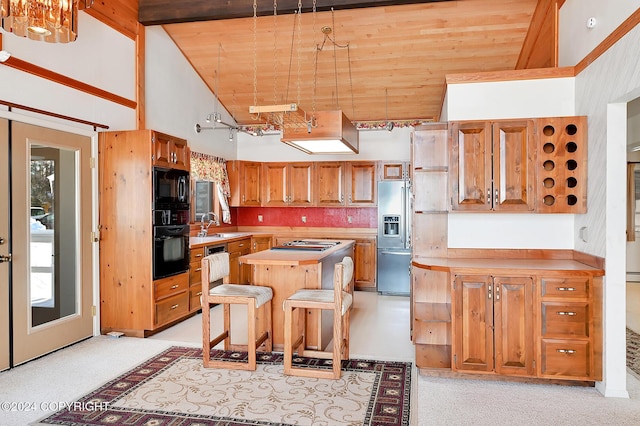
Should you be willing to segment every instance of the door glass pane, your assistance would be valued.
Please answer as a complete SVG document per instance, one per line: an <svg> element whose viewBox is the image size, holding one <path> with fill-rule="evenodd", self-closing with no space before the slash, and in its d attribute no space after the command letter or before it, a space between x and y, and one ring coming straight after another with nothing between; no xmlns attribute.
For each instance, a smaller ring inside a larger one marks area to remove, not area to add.
<svg viewBox="0 0 640 426"><path fill-rule="evenodd" d="M77 171L75 151L36 144L31 144L30 181L30 297L32 320L30 324L34 327L78 313L78 228Z"/></svg>

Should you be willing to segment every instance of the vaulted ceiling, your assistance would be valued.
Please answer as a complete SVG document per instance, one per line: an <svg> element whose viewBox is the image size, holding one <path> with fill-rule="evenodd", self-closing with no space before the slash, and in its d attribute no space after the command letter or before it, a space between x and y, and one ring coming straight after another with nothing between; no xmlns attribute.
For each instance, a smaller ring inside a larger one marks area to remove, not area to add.
<svg viewBox="0 0 640 426"><path fill-rule="evenodd" d="M445 89L445 75L452 74L516 69L538 0L458 0L400 4L361 8L337 9L343 2L374 4L377 0L347 0L322 2L324 11L306 12L313 4L308 1L302 2L303 14L290 13L297 8L298 1L282 0L276 2L275 16L272 1L258 1L254 19L252 0L207 3L233 7L242 17L219 19L222 12L200 11L200 21L164 24L164 28L212 91L240 124L259 124L264 118L249 113L249 106L297 103L306 112L340 108L353 122L438 119ZM160 0L139 0L140 23L147 24L163 22L147 15L149 3L168 3ZM178 6L169 8L165 11L177 21L197 18L181 18ZM327 37L322 31L323 26L332 29ZM336 4L336 10L326 10L331 3ZM196 0L188 3L206 3Z"/></svg>

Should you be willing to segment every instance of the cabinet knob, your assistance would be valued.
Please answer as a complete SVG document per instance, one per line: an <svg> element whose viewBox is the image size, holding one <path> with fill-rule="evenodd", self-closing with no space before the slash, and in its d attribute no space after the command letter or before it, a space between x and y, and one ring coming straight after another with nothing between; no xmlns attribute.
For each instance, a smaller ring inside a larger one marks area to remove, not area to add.
<svg viewBox="0 0 640 426"><path fill-rule="evenodd" d="M491 202L491 190L489 189L487 189L487 204L490 204Z"/></svg>
<svg viewBox="0 0 640 426"><path fill-rule="evenodd" d="M557 287L557 290L560 291L576 291L576 288L572 287Z"/></svg>
<svg viewBox="0 0 640 426"><path fill-rule="evenodd" d="M174 304L176 305L172 305L170 308L170 310L173 310L179 307L179 304Z"/></svg>
<svg viewBox="0 0 640 426"><path fill-rule="evenodd" d="M558 353L573 354L577 352L576 350L568 349L557 349L557 351Z"/></svg>
<svg viewBox="0 0 640 426"><path fill-rule="evenodd" d="M576 312L566 311L559 311L558 310L557 315L564 316L574 316L578 314Z"/></svg>
<svg viewBox="0 0 640 426"><path fill-rule="evenodd" d="M179 287L179 286L180 285L177 284L173 285L169 288L174 289L175 289Z"/></svg>

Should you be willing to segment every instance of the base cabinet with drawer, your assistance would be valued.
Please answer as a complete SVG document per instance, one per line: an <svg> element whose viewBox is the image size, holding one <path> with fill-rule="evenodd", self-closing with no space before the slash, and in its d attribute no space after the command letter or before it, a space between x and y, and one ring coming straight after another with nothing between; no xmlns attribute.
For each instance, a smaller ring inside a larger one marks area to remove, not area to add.
<svg viewBox="0 0 640 426"><path fill-rule="evenodd" d="M239 257L251 253L251 237L237 241L229 242L227 248L229 255L230 268L229 275L229 282L237 284L251 284L251 265L247 264L241 264L239 261Z"/></svg>
<svg viewBox="0 0 640 426"><path fill-rule="evenodd" d="M557 277L539 277L541 291L539 307L540 328L539 347L539 377L578 380L600 380L602 375L601 343L602 339L601 297L601 279L586 276L569 278Z"/></svg>
<svg viewBox="0 0 640 426"><path fill-rule="evenodd" d="M179 319L189 313L189 273L184 273L153 281L154 293L154 323L157 328Z"/></svg>
<svg viewBox="0 0 640 426"><path fill-rule="evenodd" d="M201 279L202 261L204 254L204 246L190 249L189 289L189 312L197 312L201 307L201 302L200 297L202 293Z"/></svg>

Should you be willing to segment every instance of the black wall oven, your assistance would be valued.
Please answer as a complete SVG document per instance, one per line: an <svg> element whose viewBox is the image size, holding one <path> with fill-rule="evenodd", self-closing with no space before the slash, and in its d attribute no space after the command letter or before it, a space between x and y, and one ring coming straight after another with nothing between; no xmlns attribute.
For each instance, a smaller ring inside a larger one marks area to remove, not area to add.
<svg viewBox="0 0 640 426"><path fill-rule="evenodd" d="M170 225L154 226L153 265L153 279L155 280L188 271L190 258L189 249L189 233L190 227L188 223L183 225Z"/></svg>
<svg viewBox="0 0 640 426"><path fill-rule="evenodd" d="M153 280L187 272L189 270L190 256L189 250L190 216L189 172L182 170L153 167Z"/></svg>

